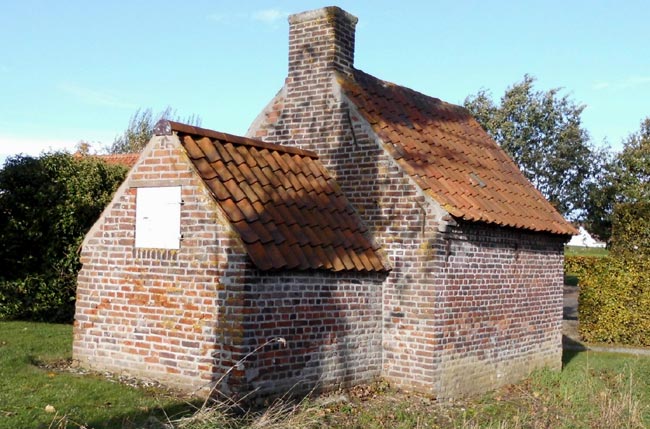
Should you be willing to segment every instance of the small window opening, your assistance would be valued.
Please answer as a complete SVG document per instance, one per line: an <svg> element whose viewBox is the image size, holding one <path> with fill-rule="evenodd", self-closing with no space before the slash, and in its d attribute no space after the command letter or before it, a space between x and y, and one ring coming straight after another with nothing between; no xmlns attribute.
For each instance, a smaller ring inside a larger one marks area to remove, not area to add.
<svg viewBox="0 0 650 429"><path fill-rule="evenodd" d="M137 188L136 207L135 248L141 248L180 249L180 219L181 197L181 186L173 187L145 187Z"/></svg>

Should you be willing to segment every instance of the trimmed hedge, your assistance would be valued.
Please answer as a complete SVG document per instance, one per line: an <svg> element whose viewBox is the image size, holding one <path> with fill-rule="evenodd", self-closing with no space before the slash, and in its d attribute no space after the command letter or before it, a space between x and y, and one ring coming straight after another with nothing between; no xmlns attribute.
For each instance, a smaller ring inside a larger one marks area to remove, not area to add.
<svg viewBox="0 0 650 429"><path fill-rule="evenodd" d="M0 272L0 319L17 319L53 322L71 322L73 317L77 273L80 267L78 251L85 234L96 220L127 173L127 169L123 166L111 165L93 157L76 158L68 153L47 153L39 157L19 156L8 158L0 172L0 264L3 268Z"/></svg>
<svg viewBox="0 0 650 429"><path fill-rule="evenodd" d="M594 257L596 256L565 256L564 261L564 269L565 273L569 274L569 273L578 275L579 276L600 260L606 258L602 256Z"/></svg>
<svg viewBox="0 0 650 429"><path fill-rule="evenodd" d="M650 346L650 272L648 268L649 260L642 258L631 258L627 259L614 257L599 258L579 257L566 257L565 268L568 272L576 273L579 279L579 328L582 338L588 342L596 342L643 346Z"/></svg>

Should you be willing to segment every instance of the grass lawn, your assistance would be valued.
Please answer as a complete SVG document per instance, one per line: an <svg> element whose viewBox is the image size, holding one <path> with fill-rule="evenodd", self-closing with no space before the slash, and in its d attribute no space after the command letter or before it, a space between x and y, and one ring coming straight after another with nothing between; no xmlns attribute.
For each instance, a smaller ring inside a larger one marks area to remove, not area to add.
<svg viewBox="0 0 650 429"><path fill-rule="evenodd" d="M564 246L564 252L565 256L582 256L603 257L608 256L609 250L605 248L591 248L575 246Z"/></svg>
<svg viewBox="0 0 650 429"><path fill-rule="evenodd" d="M308 405L285 422L286 427L375 428L496 428L500 429L515 428L551 428L555 429L584 428L601 428L605 429L650 427L650 358L616 354L585 352L569 352L564 355L564 368L561 373L547 370L536 372L533 376L521 383L503 388L472 400L443 403L418 395L381 389L377 392L366 392L348 401L327 407Z"/></svg>
<svg viewBox="0 0 650 429"><path fill-rule="evenodd" d="M605 248L590 248L574 246L564 246L564 256L585 256L601 258L599 257L605 257L609 255L609 250ZM570 286L577 286L579 279L575 273L565 273L564 278L564 284Z"/></svg>
<svg viewBox="0 0 650 429"><path fill-rule="evenodd" d="M164 420L163 408L170 414L177 414L190 408L180 399L176 399L162 391L139 389L123 385L99 376L85 376L45 369L38 366L38 362L50 363L70 359L71 355L72 329L71 325L61 325L18 322L0 322L0 429L10 429L62 427L73 428L84 426L95 428L140 428L152 415Z"/></svg>
<svg viewBox="0 0 650 429"><path fill-rule="evenodd" d="M650 358L616 354L588 352L569 352L564 354L564 369L560 372L541 370L517 385L511 385L477 398L452 402L440 401L403 391L395 391L384 383L354 388L348 392L308 399L299 404L283 402L257 413L237 418L225 416L222 408L204 409L192 418L178 419L193 409L182 400L160 390L139 389L123 385L99 376L80 375L41 368L37 362L56 362L70 357L71 326L0 321L0 429L40 428L75 429L86 428L172 428L157 422L166 422L165 413L173 420L175 429L250 428L424 428L523 428L601 428L605 429L650 427Z"/></svg>

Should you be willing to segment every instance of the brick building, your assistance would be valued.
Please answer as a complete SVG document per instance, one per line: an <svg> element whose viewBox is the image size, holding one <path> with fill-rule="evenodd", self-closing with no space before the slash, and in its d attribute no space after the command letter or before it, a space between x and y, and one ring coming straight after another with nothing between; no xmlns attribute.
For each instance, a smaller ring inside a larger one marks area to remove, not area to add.
<svg viewBox="0 0 650 429"><path fill-rule="evenodd" d="M247 139L163 120L111 203L84 240L75 325L74 357L84 365L152 378L191 391L207 391L217 380L221 391L235 396L255 389L261 394L287 390L357 384L381 377L396 385L447 397L471 394L515 381L539 366L561 367L563 244L575 232L530 183L466 110L353 69L356 18L338 8L331 7L290 16L289 72L284 86L252 125ZM280 337L287 341L263 346L268 340ZM236 364L259 346L260 350Z"/></svg>

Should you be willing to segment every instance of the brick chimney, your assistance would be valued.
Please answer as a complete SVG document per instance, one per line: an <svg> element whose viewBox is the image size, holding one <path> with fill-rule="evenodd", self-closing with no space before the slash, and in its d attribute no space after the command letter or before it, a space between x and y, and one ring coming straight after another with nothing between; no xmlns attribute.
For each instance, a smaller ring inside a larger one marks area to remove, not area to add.
<svg viewBox="0 0 650 429"><path fill-rule="evenodd" d="M289 19L289 67L287 83L291 85L300 83L305 80L316 78L324 72L326 73L336 70L348 74L352 73L354 61L355 29L358 18L339 8L333 6L291 15Z"/></svg>
<svg viewBox="0 0 650 429"><path fill-rule="evenodd" d="M353 74L356 17L337 7L328 7L295 14L289 17L289 61L288 74L283 89L258 117L249 130L249 135L271 142L298 147L318 152L320 158L330 169L334 169L339 150L352 144L353 138L350 129L350 120L348 106L342 101L335 73Z"/></svg>
<svg viewBox="0 0 650 429"><path fill-rule="evenodd" d="M354 79L355 28L358 21L356 17L337 7L326 7L289 16L289 70L283 88L258 116L249 129L248 135L265 141L314 151L337 180L347 197L357 209L364 213L363 219L371 225L376 221L369 216L378 216L380 222L385 222L382 209L377 203L378 175L385 174L391 161L383 162L381 171L377 166L380 158L387 160L380 145L368 137L368 131L351 108L342 90L338 74Z"/></svg>

